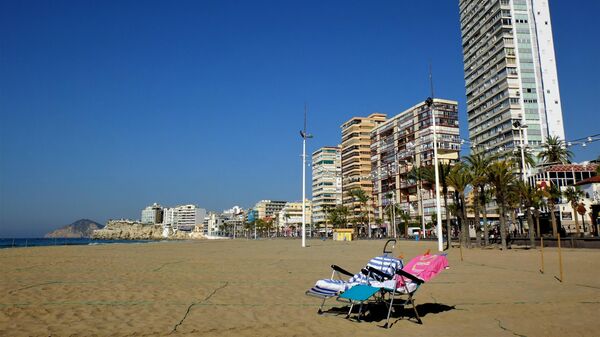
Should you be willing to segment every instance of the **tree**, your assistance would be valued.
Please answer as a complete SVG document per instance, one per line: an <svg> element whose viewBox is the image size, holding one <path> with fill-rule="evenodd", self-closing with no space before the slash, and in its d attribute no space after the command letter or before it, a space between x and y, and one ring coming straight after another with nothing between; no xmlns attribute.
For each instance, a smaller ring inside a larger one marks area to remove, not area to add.
<svg viewBox="0 0 600 337"><path fill-rule="evenodd" d="M291 217L291 215L290 214L286 212L284 216L285 220L286 231L289 231L288 222Z"/></svg>
<svg viewBox="0 0 600 337"><path fill-rule="evenodd" d="M257 219L255 222L255 224L257 232L261 233L261 236L264 236L264 231L267 225L265 220L263 219Z"/></svg>
<svg viewBox="0 0 600 337"><path fill-rule="evenodd" d="M407 175L407 179L414 182L417 188L417 198L419 205L419 216L418 214L419 222L419 228L421 225L424 214L423 202L422 193L422 186L424 178L424 173L425 169L422 167L413 166Z"/></svg>
<svg viewBox="0 0 600 337"><path fill-rule="evenodd" d="M450 213L448 206L448 184L447 177L452 167L451 163L438 163L438 176L444 203L444 207L446 215L446 225L448 232L451 228L451 221L449 213ZM435 170L433 165L432 167L428 167L424 170L423 175L424 179L430 183L434 188L435 192Z"/></svg>
<svg viewBox="0 0 600 337"><path fill-rule="evenodd" d="M243 227L246 234L246 237L249 238L249 235L250 231L253 227L254 221L252 222L245 220L244 221Z"/></svg>
<svg viewBox="0 0 600 337"><path fill-rule="evenodd" d="M569 163L573 155L572 151L568 150L564 141L557 136L549 136L546 141L546 142L542 144L542 151L538 154L538 158L543 162L547 164L564 164Z"/></svg>
<svg viewBox="0 0 600 337"><path fill-rule="evenodd" d="M551 220L552 226L553 237L556 238L558 234L556 217L554 211L555 207L559 200L561 196L561 192L555 184L551 184L551 185L542 191L543 195L547 200L547 204L550 211Z"/></svg>
<svg viewBox="0 0 600 337"><path fill-rule="evenodd" d="M563 194L565 198L570 204L572 206L576 229L576 236L579 237L580 235L580 231L578 221L578 214L577 210L580 200L583 196L583 192L576 187L568 187Z"/></svg>
<svg viewBox="0 0 600 337"><path fill-rule="evenodd" d="M271 236L271 232L274 226L274 219L270 216L268 216L263 219L263 228L266 232L266 237L270 237Z"/></svg>
<svg viewBox="0 0 600 337"><path fill-rule="evenodd" d="M394 237L397 237L397 229L399 224L395 222L396 218L402 215L403 211L400 207L400 206L394 203L395 204L388 204L385 209L385 214L387 215L390 222L390 227L391 231L391 232L387 234ZM392 225L395 227L391 227Z"/></svg>
<svg viewBox="0 0 600 337"><path fill-rule="evenodd" d="M465 202L465 191L472 180L472 177L468 168L460 162L451 169L447 176L447 184L454 189L457 203L459 207L457 208L458 214L461 219L461 243L468 248L470 248L470 238L467 221L467 216ZM449 225L447 230L450 230Z"/></svg>
<svg viewBox="0 0 600 337"><path fill-rule="evenodd" d="M347 227L347 219L350 212L348 207L340 205L329 211L328 215L328 219L329 223L331 223L333 228Z"/></svg>
<svg viewBox="0 0 600 337"><path fill-rule="evenodd" d="M507 250L507 244L506 237L507 239L506 214L506 207L509 200L510 194L513 191L516 180L514 162L506 160L504 161L496 161L490 164L486 175L489 183L493 188L497 203L499 207L500 230L501 238L501 245L503 250Z"/></svg>
<svg viewBox="0 0 600 337"><path fill-rule="evenodd" d="M481 239L480 214L481 206L483 206L484 230L484 242L486 246L489 244L486 207L487 202L486 193L487 178L486 173L491 161L490 157L482 154L471 154L471 155L464 157L464 161L470 173L472 179L471 184L473 188L473 208L475 220L476 238L477 246L481 246Z"/></svg>
<svg viewBox="0 0 600 337"><path fill-rule="evenodd" d="M407 238L408 238L408 230L410 218L410 214L407 212L402 211L400 214L400 216L403 222L404 226L404 237Z"/></svg>
<svg viewBox="0 0 600 337"><path fill-rule="evenodd" d="M540 202L542 198L541 191L527 183L521 180L519 180L516 185L516 188L520 198L526 217L529 229L530 244L532 248L535 248L535 232L533 221L533 215L532 210L539 210ZM537 211L536 216L539 220L539 215ZM538 229L538 236L539 234L539 227Z"/></svg>
<svg viewBox="0 0 600 337"><path fill-rule="evenodd" d="M349 195L357 202L360 204L361 212L360 222L363 227L367 225L369 216L368 209L368 202L370 198L364 190L359 188L349 191ZM369 231L370 233L370 228Z"/></svg>

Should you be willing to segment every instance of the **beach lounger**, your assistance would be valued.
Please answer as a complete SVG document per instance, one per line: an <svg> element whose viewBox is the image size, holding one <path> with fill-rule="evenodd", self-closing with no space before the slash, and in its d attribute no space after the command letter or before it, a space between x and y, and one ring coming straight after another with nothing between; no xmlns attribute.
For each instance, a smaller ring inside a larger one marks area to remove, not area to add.
<svg viewBox="0 0 600 337"><path fill-rule="evenodd" d="M387 241L384 247L382 256L375 257L368 262L365 268L361 269L359 273L353 274L342 268L336 265L331 265L332 271L332 276L328 279L323 279L316 282L315 286L305 292L306 295L323 299L318 311L319 315L323 313L322 309L327 299L338 296L342 293L347 291L357 285L367 285L371 282L376 281L381 281L379 275L368 272L368 268L380 271L385 274L394 274L397 268L402 268L402 260L389 256L396 242L395 238ZM344 280L342 275L349 276L349 279Z"/></svg>
<svg viewBox="0 0 600 337"><path fill-rule="evenodd" d="M375 274L386 280L377 282L372 282L370 286L381 289L383 299L388 298L385 303L389 306L386 321L384 328L390 327L389 320L394 305L403 307L408 305L412 307L416 319L419 324L423 324L415 304L414 295L422 284L436 276L441 271L448 268L448 262L445 254L436 255L434 254L424 254L414 258L402 269L396 270L395 275L384 274L379 270L371 268L367 268L370 273Z"/></svg>

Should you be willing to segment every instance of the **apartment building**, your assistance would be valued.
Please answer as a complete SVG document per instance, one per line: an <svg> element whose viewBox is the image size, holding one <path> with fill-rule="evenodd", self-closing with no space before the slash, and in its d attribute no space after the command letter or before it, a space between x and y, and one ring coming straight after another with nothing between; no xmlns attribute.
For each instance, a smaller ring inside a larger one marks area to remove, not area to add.
<svg viewBox="0 0 600 337"><path fill-rule="evenodd" d="M178 206L171 208L165 209L165 218L163 224L166 225L171 225L173 229L181 230L185 231L189 231L193 230L195 226L202 226L206 215L206 210L190 203L189 205L184 205Z"/></svg>
<svg viewBox="0 0 600 337"><path fill-rule="evenodd" d="M438 155L439 163L453 163L459 159L460 141L458 119L458 103L455 101L435 98L431 107L424 101L402 112L376 127L371 133L371 173L376 217L383 219L384 209L393 202L409 213L413 219L423 214L428 221L436 211L435 196L435 189L428 183L418 181L411 178L409 173L413 167L430 167L434 165L432 109L436 119L436 128ZM442 206L442 215L445 219L445 211Z"/></svg>
<svg viewBox="0 0 600 337"><path fill-rule="evenodd" d="M341 150L340 146L330 147L332 146L325 146L312 153L312 203L313 207L312 218L312 222L324 228L327 221L327 212L342 203L342 185L341 162Z"/></svg>
<svg viewBox="0 0 600 337"><path fill-rule="evenodd" d="M142 210L141 215L141 224L159 224L163 222L163 207L155 202L153 205L148 206Z"/></svg>
<svg viewBox="0 0 600 337"><path fill-rule="evenodd" d="M270 217L273 219L275 219L277 215L283 208L287 202L278 200L262 200L255 204L254 209L258 218L259 219L263 219L266 217Z"/></svg>
<svg viewBox="0 0 600 337"><path fill-rule="evenodd" d="M277 213L277 225L279 228L280 233L286 236L295 235L301 235L302 221L302 201L298 202L287 202L283 208ZM311 200L305 200L306 231L308 236L313 228L311 223L312 213L312 205Z"/></svg>
<svg viewBox="0 0 600 337"><path fill-rule="evenodd" d="M548 0L459 0L467 104L469 135L474 152L508 153L525 144L536 151L549 135L565 139L555 55Z"/></svg>
<svg viewBox="0 0 600 337"><path fill-rule="evenodd" d="M350 209L350 214L349 220L359 218L362 211L360 203L356 202L349 192L355 189L361 189L365 191L367 195L372 196L373 188L371 177L371 153L370 149L371 135L371 131L386 121L386 114L378 113L374 113L366 117L354 117L342 124L341 129L342 134L341 155L342 191L342 204Z"/></svg>

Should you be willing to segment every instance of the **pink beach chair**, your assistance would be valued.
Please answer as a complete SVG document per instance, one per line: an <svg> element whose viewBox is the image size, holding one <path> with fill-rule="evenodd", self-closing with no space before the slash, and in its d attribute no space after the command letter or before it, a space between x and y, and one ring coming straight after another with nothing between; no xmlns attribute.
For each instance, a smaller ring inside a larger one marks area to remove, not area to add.
<svg viewBox="0 0 600 337"><path fill-rule="evenodd" d="M389 320L393 306L395 305L400 306L410 305L413 309L418 323L422 325L422 321L416 308L414 300L414 295L421 285L435 277L443 270L448 268L448 261L445 254L424 254L416 257L411 260L401 269L396 270L395 275L383 275L380 271L370 268L367 269L374 274L378 274L388 280L381 282L372 282L371 286L380 288L383 293L384 300L388 306L388 312L386 322L384 326L386 328L390 327ZM387 301L385 298L387 293Z"/></svg>

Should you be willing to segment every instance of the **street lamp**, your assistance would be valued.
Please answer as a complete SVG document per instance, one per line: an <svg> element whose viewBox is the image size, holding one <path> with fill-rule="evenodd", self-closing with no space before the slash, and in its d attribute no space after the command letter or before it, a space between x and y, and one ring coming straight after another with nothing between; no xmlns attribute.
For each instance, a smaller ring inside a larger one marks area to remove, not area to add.
<svg viewBox="0 0 600 337"><path fill-rule="evenodd" d="M443 252L443 235L442 230L441 211L441 207L439 183L438 160L437 145L436 124L435 119L434 100L432 97L428 97L425 102L428 107L430 108L430 112L432 116L433 140L434 154L434 165L435 175L436 195L437 228L438 240L438 250Z"/></svg>
<svg viewBox="0 0 600 337"><path fill-rule="evenodd" d="M306 247L306 231L305 233L306 225L306 165L306 140L314 137L306 132L306 121L307 107L305 103L304 116L304 128L299 132L303 140L302 168L302 247Z"/></svg>
<svg viewBox="0 0 600 337"><path fill-rule="evenodd" d="M521 150L520 148L521 156L521 163L522 167L521 168L522 180L524 181L526 180L525 167L525 158L524 153L525 143L524 134L526 134L527 133L523 131L523 129L527 129L528 125L523 125L520 120L516 120L513 122L513 126L519 130L520 144Z"/></svg>

